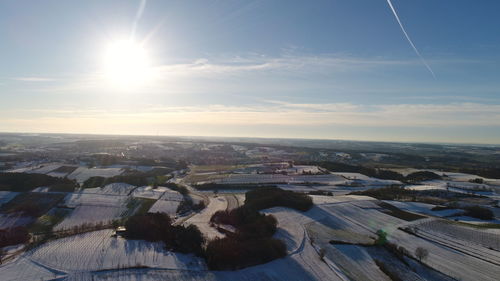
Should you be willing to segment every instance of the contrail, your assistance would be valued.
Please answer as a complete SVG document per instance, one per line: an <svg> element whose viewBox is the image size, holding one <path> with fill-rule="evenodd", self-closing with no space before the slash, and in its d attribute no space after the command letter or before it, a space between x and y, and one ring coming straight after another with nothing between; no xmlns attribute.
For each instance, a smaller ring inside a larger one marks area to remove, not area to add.
<svg viewBox="0 0 500 281"><path fill-rule="evenodd" d="M432 69L428 64L424 58L420 53L409 36L404 27L391 1L392 0L387 0L387 2L391 9L403 33L417 55L435 79L436 77Z"/></svg>
<svg viewBox="0 0 500 281"><path fill-rule="evenodd" d="M134 39L138 23L141 18L145 8L146 4L146 0L141 0L139 7L134 20L131 33L131 39Z"/></svg>

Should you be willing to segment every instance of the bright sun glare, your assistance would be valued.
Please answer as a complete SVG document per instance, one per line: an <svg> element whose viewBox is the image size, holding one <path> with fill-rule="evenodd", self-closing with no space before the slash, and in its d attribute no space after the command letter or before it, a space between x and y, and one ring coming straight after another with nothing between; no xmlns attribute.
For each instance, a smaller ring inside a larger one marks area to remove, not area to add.
<svg viewBox="0 0 500 281"><path fill-rule="evenodd" d="M151 67L147 52L142 45L130 40L122 40L109 43L105 50L103 59L104 65L104 74L107 80L111 82L115 86L126 88L133 87L144 84L148 80L152 78L152 74Z"/></svg>

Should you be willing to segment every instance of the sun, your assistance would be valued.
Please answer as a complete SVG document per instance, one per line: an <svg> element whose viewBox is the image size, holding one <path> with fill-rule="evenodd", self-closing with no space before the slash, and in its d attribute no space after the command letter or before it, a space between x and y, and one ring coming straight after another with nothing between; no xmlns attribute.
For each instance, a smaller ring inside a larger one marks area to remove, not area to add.
<svg viewBox="0 0 500 281"><path fill-rule="evenodd" d="M111 42L106 46L103 57L103 74L107 80L115 86L126 88L135 87L143 84L152 78L152 69L147 51L142 45L131 40L120 40Z"/></svg>

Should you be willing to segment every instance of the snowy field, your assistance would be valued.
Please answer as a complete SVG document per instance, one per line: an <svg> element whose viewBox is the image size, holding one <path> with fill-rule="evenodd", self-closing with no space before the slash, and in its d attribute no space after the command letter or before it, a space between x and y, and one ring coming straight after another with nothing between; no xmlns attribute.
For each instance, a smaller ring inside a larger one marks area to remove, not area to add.
<svg viewBox="0 0 500 281"><path fill-rule="evenodd" d="M70 165L68 165L60 163L44 163L46 164L36 165L32 166L30 165L23 167L15 168L7 171L9 172L20 173L30 173L45 174L51 176L57 177L61 177L61 178L66 176L70 173L68 172L54 171L64 166L65 167L73 167L74 169L78 166Z"/></svg>
<svg viewBox="0 0 500 281"><path fill-rule="evenodd" d="M65 276L65 273L50 269L39 265L23 257L16 258L16 260L0 265L0 276L2 281L20 281L43 280L57 280L57 278Z"/></svg>
<svg viewBox="0 0 500 281"><path fill-rule="evenodd" d="M35 218L28 216L24 216L20 214L16 213L12 213L10 214L0 214L0 229L4 229L12 227L23 226L27 225L35 221Z"/></svg>
<svg viewBox="0 0 500 281"><path fill-rule="evenodd" d="M148 269L126 269L120 270L89 273L75 273L70 275L66 280L71 281L109 281L113 280L130 281L147 281L168 280L191 281L254 281L261 280L276 281L280 280L293 281L321 281L325 280L334 281L346 281L339 277L323 262L319 258L317 254L310 244L304 242L300 251L284 258L273 261L265 264L234 271L209 271L187 270L172 270Z"/></svg>
<svg viewBox="0 0 500 281"><path fill-rule="evenodd" d="M412 225L412 227L417 228L419 234L423 231L438 236L442 236L443 239L451 240L456 239L461 241L460 244L468 244L473 243L489 249L495 249L498 253L498 262L500 266L500 262L500 239L500 233L482 230L477 228L467 227L445 220L437 219L423 222L419 224Z"/></svg>
<svg viewBox="0 0 500 281"><path fill-rule="evenodd" d="M223 184L237 184L258 183L262 184L271 183L288 183L292 184L297 183L308 183L331 184L329 185L338 184L345 184L345 179L339 176L334 175L330 174L326 175L292 175L270 174L231 174L224 178L212 180L211 182Z"/></svg>
<svg viewBox="0 0 500 281"><path fill-rule="evenodd" d="M17 195L19 194L18 192L6 191L0 191L0 206L8 202L12 199Z"/></svg>
<svg viewBox="0 0 500 281"><path fill-rule="evenodd" d="M472 256L468 253L459 251L444 244L437 243L431 240L423 239L411 234L409 234L400 230L396 230L388 236L389 241L398 245L405 247L410 253L414 253L417 247L426 248L429 252L429 256L422 262L434 269L450 276L458 280L469 281L486 280L497 280L500 275L500 266L493 264L489 261Z"/></svg>
<svg viewBox="0 0 500 281"><path fill-rule="evenodd" d="M316 191L317 189L311 186L303 185L285 184L278 184L277 187L282 189L296 192L307 192Z"/></svg>
<svg viewBox="0 0 500 281"><path fill-rule="evenodd" d="M84 189L83 188L82 193L96 194L107 195L113 195L128 196L136 187L132 185L124 183L112 183L103 187L89 188Z"/></svg>
<svg viewBox="0 0 500 281"><path fill-rule="evenodd" d="M170 190L171 189L166 189L163 194L163 195L159 198L163 200L174 201L181 201L184 199L183 195L176 191Z"/></svg>
<svg viewBox="0 0 500 281"><path fill-rule="evenodd" d="M62 166L62 164L54 163L48 163L41 165L32 165L35 163L26 163L26 165L22 165L22 166L7 170L7 172L18 173L35 173L46 174Z"/></svg>
<svg viewBox="0 0 500 281"><path fill-rule="evenodd" d="M54 229L56 231L68 229L85 224L94 224L101 223L105 224L110 223L115 219L121 218L121 215L128 209L125 207L104 206L100 205L82 205L75 208L69 215L64 218L64 220L55 226Z"/></svg>
<svg viewBox="0 0 500 281"><path fill-rule="evenodd" d="M82 183L89 178L92 177L98 176L103 177L111 177L119 175L124 172L122 168L96 168L78 167L77 169L70 174L68 176L69 179L73 179L77 180L78 183Z"/></svg>
<svg viewBox="0 0 500 281"><path fill-rule="evenodd" d="M348 203L354 201L370 201L377 200L373 198L368 196L356 195L331 196L313 195L308 195L313 199L313 203L318 205L322 204L339 203Z"/></svg>
<svg viewBox="0 0 500 281"><path fill-rule="evenodd" d="M127 196L113 195L100 194L92 193L69 193L65 198L65 202L66 206L73 208L82 205L95 205L104 206L117 207L121 206L125 203L128 198Z"/></svg>
<svg viewBox="0 0 500 281"><path fill-rule="evenodd" d="M391 281L392 279L383 273L369 254L364 247L353 245L327 245L326 247L327 257L334 261L351 280L380 280Z"/></svg>
<svg viewBox="0 0 500 281"><path fill-rule="evenodd" d="M186 226L190 224L196 225L205 236L208 239L213 239L216 237L224 237L224 234L221 233L214 228L209 225L210 219L215 212L221 210L226 210L227 206L227 201L224 196L219 196L215 198L210 198L210 201L207 207L187 220L184 224Z"/></svg>
<svg viewBox="0 0 500 281"><path fill-rule="evenodd" d="M131 196L140 198L153 199L159 199L168 189L169 188L162 187L158 187L155 189L151 186L143 186L141 187L137 187L131 194Z"/></svg>
<svg viewBox="0 0 500 281"><path fill-rule="evenodd" d="M68 194L65 199L65 204L66 206L74 209L69 215L65 217L63 221L54 227L55 230L61 230L88 223L94 224L97 223L108 223L115 219L119 218L127 211L126 204L129 197L125 195L120 195L121 192L109 192L113 190L112 186L106 186L110 188L102 193L84 193L84 192ZM129 188L129 185L117 184L111 184L114 186ZM84 191L88 191L86 188Z"/></svg>
<svg viewBox="0 0 500 281"><path fill-rule="evenodd" d="M417 202L406 202L387 200L383 200L383 201L392 205L402 210L435 216L444 217L452 216L454 215L463 213L464 211L460 209L449 209L437 211L431 211L436 205Z"/></svg>
<svg viewBox="0 0 500 281"><path fill-rule="evenodd" d="M28 172L31 172L29 173L47 174L54 170L55 170L62 166L62 164L55 163L57 164L44 164L42 167L34 169Z"/></svg>
<svg viewBox="0 0 500 281"><path fill-rule="evenodd" d="M112 237L113 230L101 230L68 237L49 242L27 253L26 258L44 266L66 272L77 271L88 271L129 267L146 266L158 268L171 269L205 269L204 261L191 255L170 252L165 250L163 243L152 243L141 240L128 240L121 238Z"/></svg>
<svg viewBox="0 0 500 281"><path fill-rule="evenodd" d="M332 172L331 174L337 175L343 177L347 179L354 180L354 179L363 180L370 180L375 179L360 173L340 172Z"/></svg>
<svg viewBox="0 0 500 281"><path fill-rule="evenodd" d="M149 210L148 212L150 213L154 213L158 212L168 214L169 216L173 216L176 214L180 201L169 201L160 199L155 202Z"/></svg>
<svg viewBox="0 0 500 281"><path fill-rule="evenodd" d="M482 195L493 195L496 187L483 184L479 184L466 182L456 182L440 180L433 180L431 181L425 181L418 185L409 185L404 187L408 189L421 191L424 190L445 190L458 193L466 193L471 192Z"/></svg>

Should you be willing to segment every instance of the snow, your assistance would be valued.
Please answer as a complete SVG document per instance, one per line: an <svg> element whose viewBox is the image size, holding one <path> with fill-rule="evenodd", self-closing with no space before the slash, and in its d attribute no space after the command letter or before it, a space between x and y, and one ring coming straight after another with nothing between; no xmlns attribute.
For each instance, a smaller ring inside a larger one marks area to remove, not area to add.
<svg viewBox="0 0 500 281"><path fill-rule="evenodd" d="M389 238L390 241L406 248L410 253L414 253L417 247L421 247L426 249L430 252L428 256L424 261L425 264L433 268L458 280L468 280L472 281L483 280L497 280L500 273L500 267L483 260L473 257L465 253L459 252L454 249L429 241L425 240L399 230L396 230Z"/></svg>
<svg viewBox="0 0 500 281"><path fill-rule="evenodd" d="M372 178L360 173L340 172L332 172L331 174L337 175L343 177L347 179L352 179L367 180L371 180L375 178Z"/></svg>
<svg viewBox="0 0 500 281"><path fill-rule="evenodd" d="M65 201L66 206L71 207L76 207L80 205L94 205L115 207L122 206L128 198L127 196L114 195L93 193L71 193L66 196Z"/></svg>
<svg viewBox="0 0 500 281"><path fill-rule="evenodd" d="M167 214L170 216L174 216L180 203L180 201L172 201L162 200L160 199L155 202L152 206L148 212L150 213L154 213L159 212Z"/></svg>
<svg viewBox="0 0 500 281"><path fill-rule="evenodd" d="M0 191L0 206L8 202L12 199L19 194L18 192L4 191Z"/></svg>
<svg viewBox="0 0 500 281"><path fill-rule="evenodd" d="M118 195L108 191L113 190L111 187L107 190L103 191L99 188L98 189L104 193L86 193L84 192L68 194L65 199L66 207L75 208L62 222L55 226L54 230L60 230L69 228L87 223L93 224L98 223L108 223L115 219L120 218L123 213L127 211L126 205L128 197L117 192ZM114 186L123 187L123 184L114 185ZM129 185L124 186L128 189ZM86 188L84 191L88 191Z"/></svg>
<svg viewBox="0 0 500 281"><path fill-rule="evenodd" d="M65 272L80 271L88 271L129 267L144 266L167 269L184 269L199 270L204 269L204 261L200 258L189 255L165 251L163 243L152 243L141 240L128 240L118 237L119 238L112 237L113 231L109 229L81 234L64 238L49 242L38 247L27 254L27 258L45 266Z"/></svg>
<svg viewBox="0 0 500 281"><path fill-rule="evenodd" d="M83 189L82 193L92 193L106 195L120 195L125 196L130 194L136 187L132 185L124 183L112 183L100 188L101 187Z"/></svg>
<svg viewBox="0 0 500 281"><path fill-rule="evenodd" d="M323 204L338 203L342 203L361 200L377 200L373 198L368 196L352 195L331 196L315 195L309 195L313 200L314 205L315 204Z"/></svg>
<svg viewBox="0 0 500 281"><path fill-rule="evenodd" d="M492 224L490 223L496 224L500 224L500 220L498 219L488 220L484 220L467 216L460 216L456 215L458 216L450 216L449 219L451 220L463 222L473 224L479 225L482 224Z"/></svg>
<svg viewBox="0 0 500 281"><path fill-rule="evenodd" d="M224 234L220 233L214 228L210 226L210 219L214 213L220 210L226 210L227 206L227 202L224 196L219 196L215 198L210 198L210 201L206 208L201 211L201 212L196 214L187 220L184 224L186 226L190 224L196 225L205 236L208 239L213 239L217 237L223 238Z"/></svg>
<svg viewBox="0 0 500 281"><path fill-rule="evenodd" d="M391 281L391 279L382 272L367 251L363 247L352 245L327 245L327 252L326 256L331 258L343 271L343 272L353 280L382 280Z"/></svg>
<svg viewBox="0 0 500 281"><path fill-rule="evenodd" d="M325 263L320 260L317 254L309 243L304 243L301 251L293 255L264 264L235 271L172 270L150 269L126 269L102 272L84 273L76 274L69 276L68 281L95 281L100 280L145 281L168 280L191 281L244 281L265 280L310 281L328 280L335 281L340 280Z"/></svg>
<svg viewBox="0 0 500 281"><path fill-rule="evenodd" d="M63 221L56 225L53 229L57 231L67 229L85 224L96 224L101 223L105 224L110 223L115 219L121 218L120 217L127 209L124 207L104 206L94 205L82 205L75 208L69 215L65 217Z"/></svg>
<svg viewBox="0 0 500 281"><path fill-rule="evenodd" d="M56 169L57 169L63 165L61 164L46 164L42 166L42 167L34 169L28 172L30 173L47 174Z"/></svg>
<svg viewBox="0 0 500 281"><path fill-rule="evenodd" d="M62 178L66 177L68 173L60 172L51 172L46 175L48 175L53 177L57 177Z"/></svg>
<svg viewBox="0 0 500 281"><path fill-rule="evenodd" d="M151 186L143 186L137 188L133 191L131 195L134 197L152 199L159 199L163 194L166 190L168 188L163 187L159 187L155 189Z"/></svg>
<svg viewBox="0 0 500 281"><path fill-rule="evenodd" d="M341 177L332 174L324 175L293 175L271 174L230 174L222 178L216 178L207 182L211 182L225 184L234 184L257 183L265 184L268 183L291 183L289 184L306 183L335 184L345 184L345 179Z"/></svg>
<svg viewBox="0 0 500 281"><path fill-rule="evenodd" d="M431 220L418 224L413 224L411 228L418 228L418 235L423 231L430 233L437 236L442 236L449 240L457 239L462 241L458 244L469 244L474 243L489 249L493 249L500 250L500 236L498 233L494 233L470 227L466 227L446 220L437 219L435 220ZM498 260L500 266L500 255Z"/></svg>
<svg viewBox="0 0 500 281"><path fill-rule="evenodd" d="M0 229L4 229L14 227L27 225L31 223L35 220L33 217L25 216L21 214L17 213L12 213L8 214L0 214Z"/></svg>
<svg viewBox="0 0 500 281"><path fill-rule="evenodd" d="M287 190L297 192L308 192L315 191L318 190L313 187L304 185L282 184L278 184L276 186L284 190Z"/></svg>
<svg viewBox="0 0 500 281"><path fill-rule="evenodd" d="M119 175L123 173L123 169L119 168L96 168L78 167L77 169L70 174L68 176L69 179L76 179L78 183L82 183L86 180L91 177L99 176L104 177L111 177Z"/></svg>
<svg viewBox="0 0 500 281"><path fill-rule="evenodd" d="M452 216L459 213L463 213L463 210L459 209L449 209L437 211L431 211L436 205L424 203L416 202L406 202L387 200L383 200L383 201L392 205L398 208L406 211L419 213L431 215L436 216L445 217Z"/></svg>
<svg viewBox="0 0 500 281"><path fill-rule="evenodd" d="M38 187L34 189L30 192L49 192L50 190L50 188L48 187Z"/></svg>
<svg viewBox="0 0 500 281"><path fill-rule="evenodd" d="M63 276L56 271L53 271L49 269L39 265L27 259L21 257L12 262L7 263L0 266L0 275L2 281L17 281L40 280L54 280L58 277Z"/></svg>
<svg viewBox="0 0 500 281"><path fill-rule="evenodd" d="M184 199L183 195L176 191L170 190L171 189L166 189L160 199L164 200L173 201L181 201Z"/></svg>
<svg viewBox="0 0 500 281"><path fill-rule="evenodd" d="M304 165L293 165L295 166L288 168L280 169L276 170L279 172L284 171L282 172L286 172L289 174L295 174L299 175L305 173L309 173L313 174L322 173L322 171L318 166Z"/></svg>

